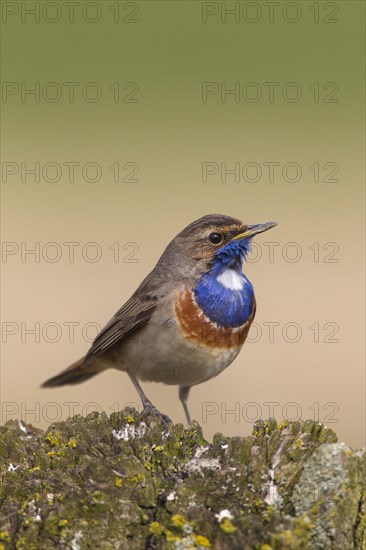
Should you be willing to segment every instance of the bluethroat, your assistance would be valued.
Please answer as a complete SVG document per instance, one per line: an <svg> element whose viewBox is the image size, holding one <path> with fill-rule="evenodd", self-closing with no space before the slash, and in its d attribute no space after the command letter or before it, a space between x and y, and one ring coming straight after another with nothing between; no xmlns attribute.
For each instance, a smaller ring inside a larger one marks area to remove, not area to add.
<svg viewBox="0 0 366 550"><path fill-rule="evenodd" d="M183 406L188 423L191 423L187 402L191 387L202 383L218 375L234 361L245 341L256 311L256 302L252 285L242 271L243 262L249 253L252 237L277 225L273 222L255 225L248 225L235 218L223 215L206 215L190 224L172 240L151 272L143 281L131 297L117 312L101 331L84 357L59 374L44 382L41 387L53 387L83 382L108 368L116 368L127 373L136 389L146 410L160 414L145 395L139 381L152 381L179 386L179 399Z"/></svg>

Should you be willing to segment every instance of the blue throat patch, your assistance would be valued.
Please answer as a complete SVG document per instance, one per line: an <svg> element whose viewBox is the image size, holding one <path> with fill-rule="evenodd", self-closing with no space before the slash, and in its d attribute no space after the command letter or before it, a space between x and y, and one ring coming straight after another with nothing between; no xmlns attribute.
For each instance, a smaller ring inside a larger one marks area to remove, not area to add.
<svg viewBox="0 0 366 550"><path fill-rule="evenodd" d="M243 240L232 241L222 248L217 251L212 265L210 271L204 274L198 283L194 291L197 302L207 317L212 321L226 328L239 326L245 323L252 313L254 302L254 290L252 285L242 272L242 264L245 258L250 251L250 242ZM242 289L234 290L226 287L216 279L228 270L233 270L235 273L235 278L242 281Z"/></svg>

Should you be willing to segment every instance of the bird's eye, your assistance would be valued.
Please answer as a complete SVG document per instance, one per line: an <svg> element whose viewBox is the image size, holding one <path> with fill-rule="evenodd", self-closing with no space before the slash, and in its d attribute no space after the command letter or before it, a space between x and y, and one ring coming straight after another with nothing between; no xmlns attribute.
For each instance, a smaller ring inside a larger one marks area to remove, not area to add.
<svg viewBox="0 0 366 550"><path fill-rule="evenodd" d="M223 239L221 234L217 233L214 232L209 235L209 240L214 244L218 244L222 242L222 238Z"/></svg>

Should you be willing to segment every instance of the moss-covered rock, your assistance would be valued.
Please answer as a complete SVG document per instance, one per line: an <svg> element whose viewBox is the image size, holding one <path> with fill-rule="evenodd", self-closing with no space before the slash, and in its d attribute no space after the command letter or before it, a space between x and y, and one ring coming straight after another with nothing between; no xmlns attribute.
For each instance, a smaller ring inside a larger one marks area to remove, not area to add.
<svg viewBox="0 0 366 550"><path fill-rule="evenodd" d="M366 549L365 452L356 452L337 442L335 434L324 426L311 421L278 424L273 420L257 422L250 437L226 437L218 433L211 444L204 440L200 426L195 423L190 427L163 423L159 417L127 409L108 418L105 414L92 413L85 417L77 416L50 426L45 433L21 422L10 421L0 429L0 549L106 549L155 549L286 550L329 550Z"/></svg>

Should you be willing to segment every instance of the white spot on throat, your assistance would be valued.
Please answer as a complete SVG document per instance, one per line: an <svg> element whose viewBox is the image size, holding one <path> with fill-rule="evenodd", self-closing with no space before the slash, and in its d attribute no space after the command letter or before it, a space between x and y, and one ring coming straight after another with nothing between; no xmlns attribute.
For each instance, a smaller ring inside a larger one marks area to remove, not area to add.
<svg viewBox="0 0 366 550"><path fill-rule="evenodd" d="M232 269L227 269L220 273L217 278L217 281L221 284L226 288L230 290L242 290L244 286L244 277L236 271Z"/></svg>

